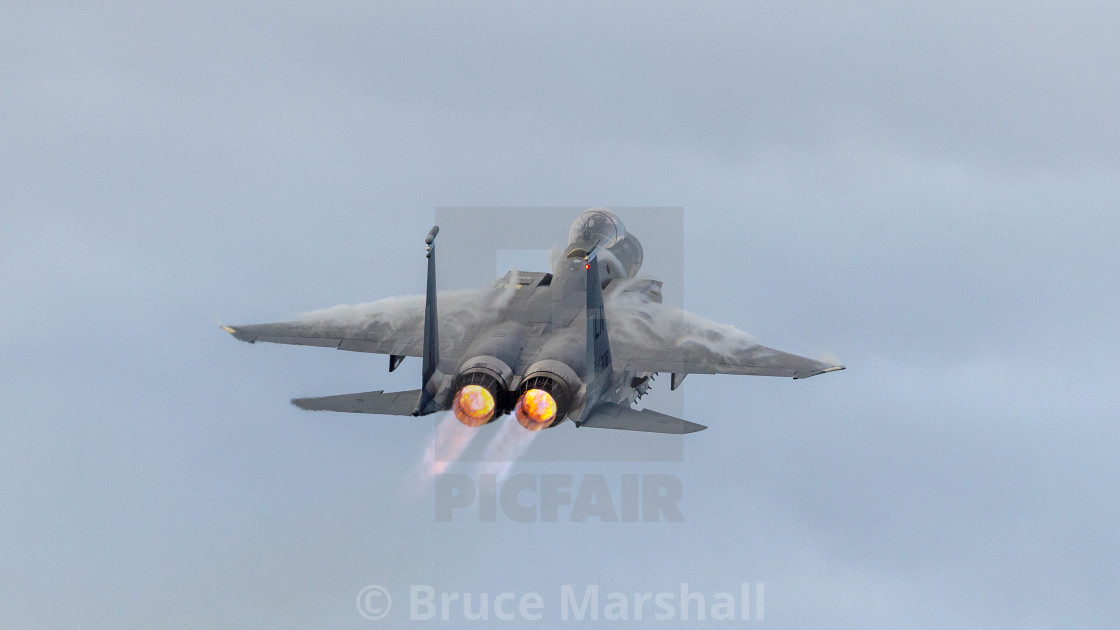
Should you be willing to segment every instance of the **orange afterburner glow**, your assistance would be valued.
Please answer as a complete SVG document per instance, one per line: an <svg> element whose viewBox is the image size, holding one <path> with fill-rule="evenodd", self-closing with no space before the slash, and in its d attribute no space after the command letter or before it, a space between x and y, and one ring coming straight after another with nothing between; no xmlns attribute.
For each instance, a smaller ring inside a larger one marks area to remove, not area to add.
<svg viewBox="0 0 1120 630"><path fill-rule="evenodd" d="M457 419L464 424L471 427L476 427L487 423L493 418L495 410L495 402L493 397L487 389L478 385L466 385L454 397L452 409Z"/></svg>
<svg viewBox="0 0 1120 630"><path fill-rule="evenodd" d="M522 426L534 431L548 427L556 417L557 407L555 400L548 392L538 389L530 389L521 396L515 408L515 414Z"/></svg>

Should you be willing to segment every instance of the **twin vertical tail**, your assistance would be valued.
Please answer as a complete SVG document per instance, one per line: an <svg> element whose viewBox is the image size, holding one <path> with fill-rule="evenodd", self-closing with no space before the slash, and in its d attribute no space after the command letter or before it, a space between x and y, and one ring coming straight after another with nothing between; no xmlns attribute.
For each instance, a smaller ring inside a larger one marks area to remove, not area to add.
<svg viewBox="0 0 1120 630"><path fill-rule="evenodd" d="M426 237L427 275L424 320L422 387L419 398L412 412L413 417L433 412L434 389L438 386L432 381L439 364L438 324L435 267L435 239L439 231L439 226L433 226Z"/></svg>
<svg viewBox="0 0 1120 630"><path fill-rule="evenodd" d="M587 325L585 371L586 395L584 407L580 415L580 424L590 416L602 392L609 383L611 371L611 355L605 320L604 303L596 253L593 249L584 259L586 275L586 313ZM439 231L438 226L433 226L426 238L427 277L424 318L422 388L412 415L419 416L436 411L434 397L439 384L435 382L439 364L437 297L435 269L435 239Z"/></svg>

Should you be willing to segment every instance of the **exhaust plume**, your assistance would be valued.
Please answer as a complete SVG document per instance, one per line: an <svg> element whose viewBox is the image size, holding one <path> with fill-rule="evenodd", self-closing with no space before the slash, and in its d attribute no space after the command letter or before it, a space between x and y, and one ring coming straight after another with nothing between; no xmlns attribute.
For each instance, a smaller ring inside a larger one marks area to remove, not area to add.
<svg viewBox="0 0 1120 630"><path fill-rule="evenodd" d="M505 418L500 424L497 431L487 445L484 455L484 462L480 462L478 473L496 474L499 482L503 481L508 475L513 465L527 450L535 437L539 432L526 430L512 418Z"/></svg>

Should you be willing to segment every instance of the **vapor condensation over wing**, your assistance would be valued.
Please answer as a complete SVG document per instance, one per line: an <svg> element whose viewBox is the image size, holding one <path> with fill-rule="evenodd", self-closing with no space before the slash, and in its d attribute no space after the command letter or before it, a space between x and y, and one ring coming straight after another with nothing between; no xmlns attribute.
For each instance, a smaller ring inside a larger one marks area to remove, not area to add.
<svg viewBox="0 0 1120 630"><path fill-rule="evenodd" d="M336 306L299 315L300 322L341 329L353 338L366 338L368 331L375 331L382 337L400 340L422 336L424 312L424 295L385 298L367 303ZM440 292L437 300L440 351L452 353L466 341L469 346L470 335L481 327L496 322L513 296L515 289L491 286L480 289Z"/></svg>
<svg viewBox="0 0 1120 630"><path fill-rule="evenodd" d="M604 308L611 341L616 341L637 346L644 345L695 345L717 355L732 356L738 351L749 349L758 345L754 337L730 325L717 322L687 311L655 301L643 289L650 281L640 278L630 280L614 280L604 294Z"/></svg>

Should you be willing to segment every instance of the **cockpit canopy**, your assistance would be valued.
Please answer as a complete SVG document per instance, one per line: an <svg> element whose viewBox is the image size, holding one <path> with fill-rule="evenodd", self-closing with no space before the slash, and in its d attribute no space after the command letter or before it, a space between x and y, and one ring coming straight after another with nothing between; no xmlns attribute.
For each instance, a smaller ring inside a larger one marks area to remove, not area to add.
<svg viewBox="0 0 1120 630"><path fill-rule="evenodd" d="M603 278L624 277L635 277L643 261L643 251L640 243L633 235L629 234L620 219L612 212L605 208L598 207L587 210L580 214L572 225L569 234L565 257L569 258L586 256L592 249L610 253L600 257L600 263L604 268Z"/></svg>

